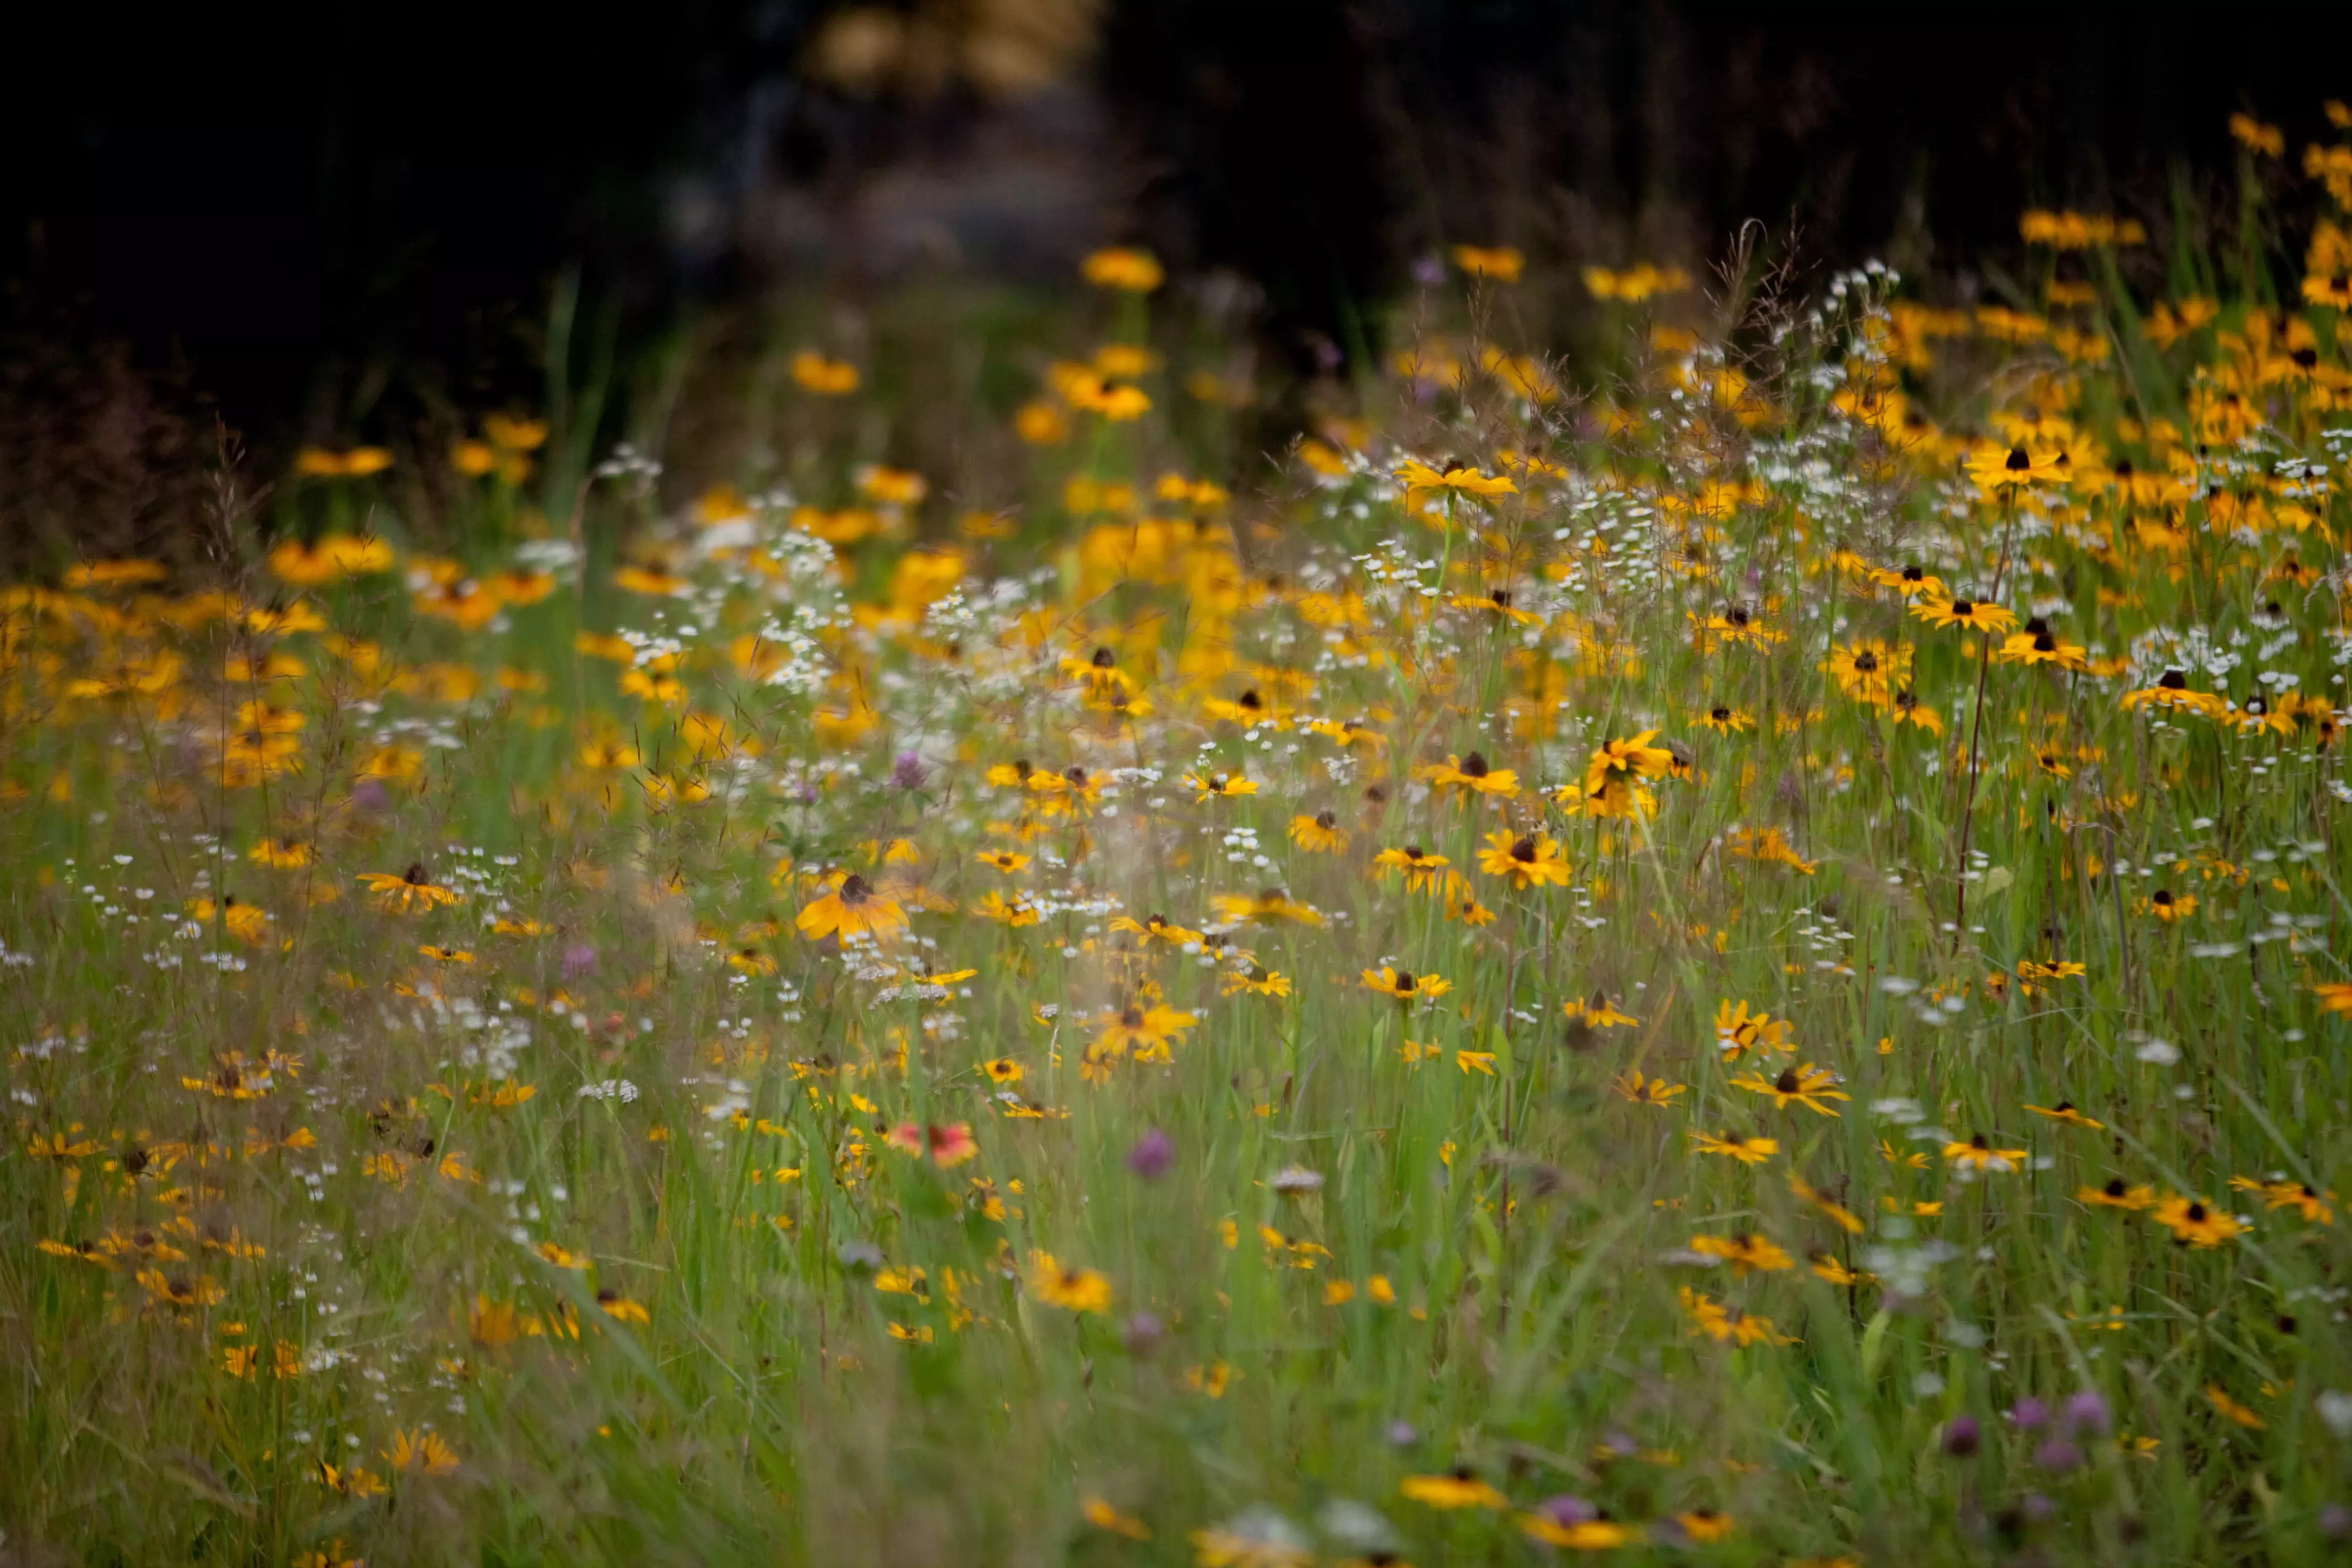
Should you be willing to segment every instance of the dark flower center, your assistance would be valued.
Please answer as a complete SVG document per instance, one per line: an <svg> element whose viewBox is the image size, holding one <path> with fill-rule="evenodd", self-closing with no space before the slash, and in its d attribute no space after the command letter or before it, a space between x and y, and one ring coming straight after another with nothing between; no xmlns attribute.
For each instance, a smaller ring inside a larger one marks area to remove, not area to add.
<svg viewBox="0 0 2352 1568"><path fill-rule="evenodd" d="M1318 828L1328 831L1334 827L1336 822L1335 814L1328 809L1318 815L1314 820Z"/></svg>
<svg viewBox="0 0 2352 1568"><path fill-rule="evenodd" d="M1511 846L1510 857L1517 861L1531 863L1537 858L1536 845L1531 837L1522 837Z"/></svg>
<svg viewBox="0 0 2352 1568"><path fill-rule="evenodd" d="M2192 1202L2185 1211L2185 1217L2192 1223L2201 1223L2209 1217L2207 1208L2200 1202Z"/></svg>
<svg viewBox="0 0 2352 1568"><path fill-rule="evenodd" d="M2152 902L2158 907L2170 907L2175 901L2174 897L2168 890L2159 889L2153 895Z"/></svg>
<svg viewBox="0 0 2352 1568"><path fill-rule="evenodd" d="M2011 472L2024 472L2032 468L2032 458L2022 447L2013 447L2005 460L2004 468Z"/></svg>
<svg viewBox="0 0 2352 1568"><path fill-rule="evenodd" d="M1799 1091L1801 1083L1797 1071L1793 1068L1785 1069L1775 1081L1775 1089L1781 1094L1793 1094Z"/></svg>
<svg viewBox="0 0 2352 1568"><path fill-rule="evenodd" d="M1856 673L1864 674L1873 673L1878 670L1879 665L1874 654L1865 649L1853 658L1853 668Z"/></svg>
<svg viewBox="0 0 2352 1568"><path fill-rule="evenodd" d="M1107 647L1098 647L1092 654L1090 662L1093 668L1106 669L1114 667L1114 656Z"/></svg>
<svg viewBox="0 0 2352 1568"><path fill-rule="evenodd" d="M1727 721L1731 716L1731 711L1727 707L1718 706L1711 710L1711 717L1719 723Z"/></svg>
<svg viewBox="0 0 2352 1568"><path fill-rule="evenodd" d="M2126 1185L2121 1177L2117 1177L2110 1180L2103 1190L2107 1197L2119 1199L2125 1196L2127 1191Z"/></svg>
<svg viewBox="0 0 2352 1568"><path fill-rule="evenodd" d="M1967 617L1973 615L1975 607L1972 602L1967 599L1957 599L1952 603L1951 609L1954 616L1960 617Z"/></svg>
<svg viewBox="0 0 2352 1568"><path fill-rule="evenodd" d="M1920 565L1915 563L1906 566L1901 574L1901 580L1907 583L1918 583L1925 580L1926 574Z"/></svg>
<svg viewBox="0 0 2352 1568"><path fill-rule="evenodd" d="M2057 648L2057 644L2053 637L2046 631L2036 636L2032 646L2034 651L2043 653L2054 653Z"/></svg>
<svg viewBox="0 0 2352 1568"><path fill-rule="evenodd" d="M1416 977L1408 970L1399 970L1396 978L1396 989L1401 992L1408 992L1413 990L1416 984Z"/></svg>
<svg viewBox="0 0 2352 1568"><path fill-rule="evenodd" d="M838 896L845 904L855 906L863 902L869 895L869 886L861 876L853 873L846 878L840 888Z"/></svg>
<svg viewBox="0 0 2352 1568"><path fill-rule="evenodd" d="M1254 688L1244 692L1238 701L1238 705L1245 710L1255 711L1262 709L1264 705L1259 694Z"/></svg>
<svg viewBox="0 0 2352 1568"><path fill-rule="evenodd" d="M2167 669L2159 679L2157 684L2159 689L2169 690L2186 690L2187 683L2185 675L2178 669Z"/></svg>
<svg viewBox="0 0 2352 1568"><path fill-rule="evenodd" d="M1482 778L1487 776L1490 770L1486 761L1480 752L1474 751L1465 757L1458 771L1468 777Z"/></svg>

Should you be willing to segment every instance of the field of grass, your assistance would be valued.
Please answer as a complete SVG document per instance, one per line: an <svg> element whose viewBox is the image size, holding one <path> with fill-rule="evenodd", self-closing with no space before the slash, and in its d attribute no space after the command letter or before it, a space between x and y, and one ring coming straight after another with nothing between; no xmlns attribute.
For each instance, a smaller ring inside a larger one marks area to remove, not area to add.
<svg viewBox="0 0 2352 1568"><path fill-rule="evenodd" d="M2310 1562L2352 1531L2352 1383L2335 1183L2352 1153L2338 704L2352 637L2345 613L2352 149L2314 153L2299 229L2252 198L2235 261L2077 213L2027 215L2029 270L1964 310L1875 267L1790 290L1650 267L1585 275L1605 353L1563 363L1527 339L1517 252L1457 248L1307 437L1265 463L1235 450L1242 364L1139 252L1092 258L1087 294L992 337L984 360L830 358L822 322L740 367L733 472L664 474L662 436L586 452L576 408L496 413L455 448L312 449L257 509L226 501L215 573L101 560L0 595L0 1025L14 1135L0 1171L0 1561L27 1563L1317 1563ZM946 383L969 439L911 442L899 386ZM972 453L968 472L887 466L914 447ZM2284 168L2249 128L2249 182Z"/></svg>

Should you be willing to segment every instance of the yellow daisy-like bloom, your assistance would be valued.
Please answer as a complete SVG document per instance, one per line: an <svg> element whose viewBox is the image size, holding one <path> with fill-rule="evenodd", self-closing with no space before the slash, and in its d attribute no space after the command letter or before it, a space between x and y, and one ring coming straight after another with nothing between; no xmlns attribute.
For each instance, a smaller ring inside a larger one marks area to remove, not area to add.
<svg viewBox="0 0 2352 1568"><path fill-rule="evenodd" d="M2168 1196L2155 1206L2154 1220L2170 1230L2175 1243L2201 1249L2216 1247L2238 1236L2243 1228L2233 1216L2200 1198L2177 1195Z"/></svg>
<svg viewBox="0 0 2352 1568"><path fill-rule="evenodd" d="M1723 1060L1728 1063L1751 1051L1765 1054L1779 1053L1790 1048L1788 1022L1773 1019L1764 1012L1751 1010L1748 1003L1720 1000L1714 1022L1717 1043Z"/></svg>
<svg viewBox="0 0 2352 1568"><path fill-rule="evenodd" d="M1993 1147L1984 1133L1977 1133L1968 1142L1950 1142L1943 1146L1942 1152L1945 1159L1956 1167L1984 1173L2014 1173L2028 1152L2023 1149L2001 1149Z"/></svg>
<svg viewBox="0 0 2352 1568"><path fill-rule="evenodd" d="M1204 803L1213 797L1243 796L1257 794L1258 784L1254 781L1220 772L1205 773L1186 773L1181 780L1184 786L1196 791L1196 804Z"/></svg>
<svg viewBox="0 0 2352 1568"><path fill-rule="evenodd" d="M1696 1152L1722 1155L1747 1164L1756 1164L1767 1162L1780 1151L1777 1141L1769 1138L1749 1137L1729 1131L1716 1136L1695 1131L1689 1134Z"/></svg>
<svg viewBox="0 0 2352 1568"><path fill-rule="evenodd" d="M1115 247L1097 250L1085 258L1081 272L1087 282L1096 286L1139 294L1150 293L1164 282L1164 269L1150 251L1136 247Z"/></svg>
<svg viewBox="0 0 2352 1568"><path fill-rule="evenodd" d="M2063 669L2080 672L2089 668L2084 647L2061 641L2042 616L2033 616L2019 631L2007 637L1994 654L1994 663L2034 665L2050 663Z"/></svg>
<svg viewBox="0 0 2352 1568"><path fill-rule="evenodd" d="M1474 751L1460 758L1449 754L1444 763L1424 764L1414 769L1414 776L1438 788L1477 794L1498 798L1512 798L1518 793L1515 771L1492 769L1482 752Z"/></svg>
<svg viewBox="0 0 2352 1568"><path fill-rule="evenodd" d="M1269 971L1254 963L1246 970L1228 971L1223 977L1221 989L1223 994L1231 995L1244 993L1286 998L1293 993L1290 978L1278 972Z"/></svg>
<svg viewBox="0 0 2352 1568"><path fill-rule="evenodd" d="M859 875L837 873L829 891L802 909L794 921L797 931L814 942L832 937L845 942L884 939L908 925L907 913L897 901L876 889Z"/></svg>
<svg viewBox="0 0 2352 1568"><path fill-rule="evenodd" d="M458 1456L446 1441L436 1433L420 1430L395 1431L391 1447L379 1451L393 1470L440 1475L452 1474L461 1467Z"/></svg>
<svg viewBox="0 0 2352 1568"><path fill-rule="evenodd" d="M1292 817L1288 829L1288 837L1297 847L1311 853L1335 853L1345 849L1349 840L1349 833L1339 826L1334 813L1327 810L1311 816L1301 814Z"/></svg>
<svg viewBox="0 0 2352 1568"><path fill-rule="evenodd" d="M1946 596L1946 588L1942 580L1914 563L1899 570L1874 569L1869 573L1869 579L1874 584L1888 589L1906 601L1922 598L1940 598Z"/></svg>
<svg viewBox="0 0 2352 1568"><path fill-rule="evenodd" d="M1784 1069L1776 1079L1766 1079L1760 1073L1752 1072L1733 1078L1733 1085L1772 1098L1777 1108L1785 1109L1791 1104L1801 1104L1820 1114L1834 1118L1840 1114L1822 1101L1829 1099L1847 1100L1852 1097L1835 1087L1841 1081L1834 1071L1808 1063Z"/></svg>
<svg viewBox="0 0 2352 1568"><path fill-rule="evenodd" d="M1557 842L1548 835L1515 836L1506 830L1486 835L1486 847L1479 857L1479 868L1488 875L1511 877L1517 889L1568 884L1571 871Z"/></svg>
<svg viewBox="0 0 2352 1568"><path fill-rule="evenodd" d="M1455 608L1488 614L1495 617L1495 623L1524 626L1539 624L1541 617L1532 612L1513 604L1510 592L1507 588L1496 588L1482 595L1454 595L1447 602Z"/></svg>
<svg viewBox="0 0 2352 1568"><path fill-rule="evenodd" d="M1029 856L1009 851L981 851L974 858L981 863L1007 875L1014 874L1027 867L1033 858Z"/></svg>
<svg viewBox="0 0 2352 1568"><path fill-rule="evenodd" d="M453 889L432 883L421 862L413 864L402 874L363 872L356 879L375 896L380 907L395 912L405 913L457 903L462 897Z"/></svg>
<svg viewBox="0 0 2352 1568"><path fill-rule="evenodd" d="M1444 1475L1409 1475L1399 1483L1402 1496L1442 1510L1472 1508L1501 1509L1508 1507L1508 1498L1464 1467Z"/></svg>
<svg viewBox="0 0 2352 1568"><path fill-rule="evenodd" d="M1633 1529L1614 1521L1598 1519L1561 1522L1538 1513L1519 1514L1517 1521L1523 1533L1542 1544L1568 1550L1598 1552L1623 1545L1634 1539Z"/></svg>
<svg viewBox="0 0 2352 1568"><path fill-rule="evenodd" d="M1366 969L1360 973L1363 986L1403 1001L1442 996L1452 989L1449 982L1437 975L1416 975L1409 970L1399 970L1385 965L1377 970Z"/></svg>
<svg viewBox="0 0 2352 1568"><path fill-rule="evenodd" d="M1979 489L1990 493L2013 492L2021 489L2060 482L2064 476L2066 462L2063 451L2032 452L2022 446L2005 447L1989 443L1972 453L1967 462L1967 474Z"/></svg>
<svg viewBox="0 0 2352 1568"><path fill-rule="evenodd" d="M1475 469L1459 467L1442 471L1416 460L1408 460L1395 471L1395 477L1406 485L1404 505L1407 511L1418 510L1424 500L1434 493L1459 494L1483 499L1517 493L1517 486L1507 477L1486 475Z"/></svg>
<svg viewBox="0 0 2352 1568"><path fill-rule="evenodd" d="M1717 1258L1731 1264L1737 1274L1743 1276L1751 1271L1775 1272L1791 1269L1794 1262L1789 1254L1762 1237L1743 1230L1727 1237L1702 1236L1694 1238L1689 1249L1704 1257Z"/></svg>
<svg viewBox="0 0 2352 1568"><path fill-rule="evenodd" d="M1670 1082L1662 1079L1647 1078L1638 1069L1633 1069L1612 1082L1612 1088L1621 1098L1636 1104L1662 1107L1673 1105L1687 1091L1687 1086Z"/></svg>
<svg viewBox="0 0 2352 1568"><path fill-rule="evenodd" d="M2126 711L2135 711L2143 708L2195 713L2216 721L2226 715L2226 704L2215 694L2189 689L2185 674L2178 669L2166 669L2154 686L2128 691L2120 700L2119 706Z"/></svg>
<svg viewBox="0 0 2352 1568"><path fill-rule="evenodd" d="M1743 710L1720 704L1696 716L1695 721L1706 728L1722 734L1743 733L1754 729L1753 717Z"/></svg>
<svg viewBox="0 0 2352 1568"><path fill-rule="evenodd" d="M1515 247L1457 245L1452 247L1451 255L1456 266L1470 276L1493 279L1503 283L1514 283L1519 280L1524 268L1524 255Z"/></svg>
<svg viewBox="0 0 2352 1568"><path fill-rule="evenodd" d="M1374 865L1385 871L1395 871L1402 874L1406 889L1410 892L1426 891L1439 879L1451 863L1447 857L1426 852L1418 844L1410 844L1401 848L1383 849L1375 857Z"/></svg>
<svg viewBox="0 0 2352 1568"><path fill-rule="evenodd" d="M1850 699L1874 705L1888 704L1896 687L1907 683L1912 655L1907 647L1898 647L1876 638L1863 638L1851 645L1834 649L1821 668L1832 676L1842 692Z"/></svg>
<svg viewBox="0 0 2352 1568"><path fill-rule="evenodd" d="M2168 889L2158 889L2142 905L2144 911L2167 923L2187 918L2195 912L2199 900L2194 893L2175 894Z"/></svg>
<svg viewBox="0 0 2352 1568"><path fill-rule="evenodd" d="M1953 626L1986 632L2003 631L2015 623L2013 613L2000 605L1964 598L1947 599L1924 599L1913 605L1910 614L1939 629Z"/></svg>
<svg viewBox="0 0 2352 1568"><path fill-rule="evenodd" d="M1098 1014L1096 1020L1099 1032L1091 1048L1111 1058L1131 1053L1138 1061L1164 1061L1170 1058L1171 1043L1197 1024L1197 1016L1157 1003L1147 1008L1131 1000L1120 1008Z"/></svg>
<svg viewBox="0 0 2352 1568"><path fill-rule="evenodd" d="M1204 939L1202 932L1179 926L1155 912L1140 923L1127 916L1115 917L1108 925L1110 931L1139 936L1147 946L1155 940L1171 947L1181 948L1201 944Z"/></svg>
<svg viewBox="0 0 2352 1568"><path fill-rule="evenodd" d="M1109 1279L1098 1271L1063 1266L1049 1253L1040 1250L1030 1253L1026 1279L1029 1295L1044 1304L1076 1312L1107 1313L1114 1297Z"/></svg>
<svg viewBox="0 0 2352 1568"><path fill-rule="evenodd" d="M2069 1100L2062 1100L2054 1107L2047 1108L2028 1104L2023 1109L2046 1119L2090 1130L2103 1130L2104 1124L2082 1112ZM2021 973L2028 966L2021 964ZM2079 973L2081 965L2074 966Z"/></svg>
<svg viewBox="0 0 2352 1568"><path fill-rule="evenodd" d="M2151 1185L2129 1185L2122 1177L2115 1177L2099 1189L2087 1186L2078 1188L2077 1200L2092 1206L2117 1208L2129 1212L2137 1212L2153 1206L2157 1201Z"/></svg>

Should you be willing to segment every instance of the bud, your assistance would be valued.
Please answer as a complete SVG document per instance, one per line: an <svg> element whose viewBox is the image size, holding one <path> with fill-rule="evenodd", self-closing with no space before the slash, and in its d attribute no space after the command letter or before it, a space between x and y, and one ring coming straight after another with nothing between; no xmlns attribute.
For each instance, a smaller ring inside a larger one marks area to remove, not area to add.
<svg viewBox="0 0 2352 1568"><path fill-rule="evenodd" d="M1165 1131L1155 1128L1147 1131L1137 1139L1127 1157L1127 1165L1131 1172L1147 1180L1155 1180L1167 1173L1173 1161L1173 1142Z"/></svg>
<svg viewBox="0 0 2352 1568"><path fill-rule="evenodd" d="M1977 1455L1980 1446L1981 1435L1979 1422L1972 1416L1963 1414L1953 1418L1945 1427L1942 1441L1944 1452L1954 1458L1967 1458Z"/></svg>

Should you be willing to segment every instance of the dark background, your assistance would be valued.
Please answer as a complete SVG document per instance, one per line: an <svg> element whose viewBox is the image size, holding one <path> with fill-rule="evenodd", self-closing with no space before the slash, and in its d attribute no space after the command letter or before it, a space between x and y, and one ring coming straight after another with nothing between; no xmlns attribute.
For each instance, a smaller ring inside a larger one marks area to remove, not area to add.
<svg viewBox="0 0 2352 1568"><path fill-rule="evenodd" d="M908 252L845 242L823 223L909 167L930 172L909 202L1025 189L1023 159L1055 160L1076 205L956 210L939 223L945 264L1044 275L1103 238L1141 239L1186 269L1229 267L1263 285L1270 344L1355 343L1350 317L1396 288L1412 257L1451 240L1513 240L1591 260L1704 259L1744 217L1798 222L1807 253L1826 263L1887 252L1930 269L2014 250L2017 211L2032 202L2163 214L2171 178L2218 190L2235 166L2223 119L2242 108L2287 126L2290 162L2324 130L2321 100L2352 93L2352 6L1769 5L1638 0L1104 0L1091 60L1060 85L1011 104L958 84L830 86L803 69L835 6L812 0L675 0L611 14L540 1L16 7L0 27L0 257L7 383L19 401L52 395L74 357L207 401L264 452L295 439L372 437L432 395L471 405L535 395L531 329L567 268L611 322L624 351L693 306L794 279L903 269Z"/></svg>

